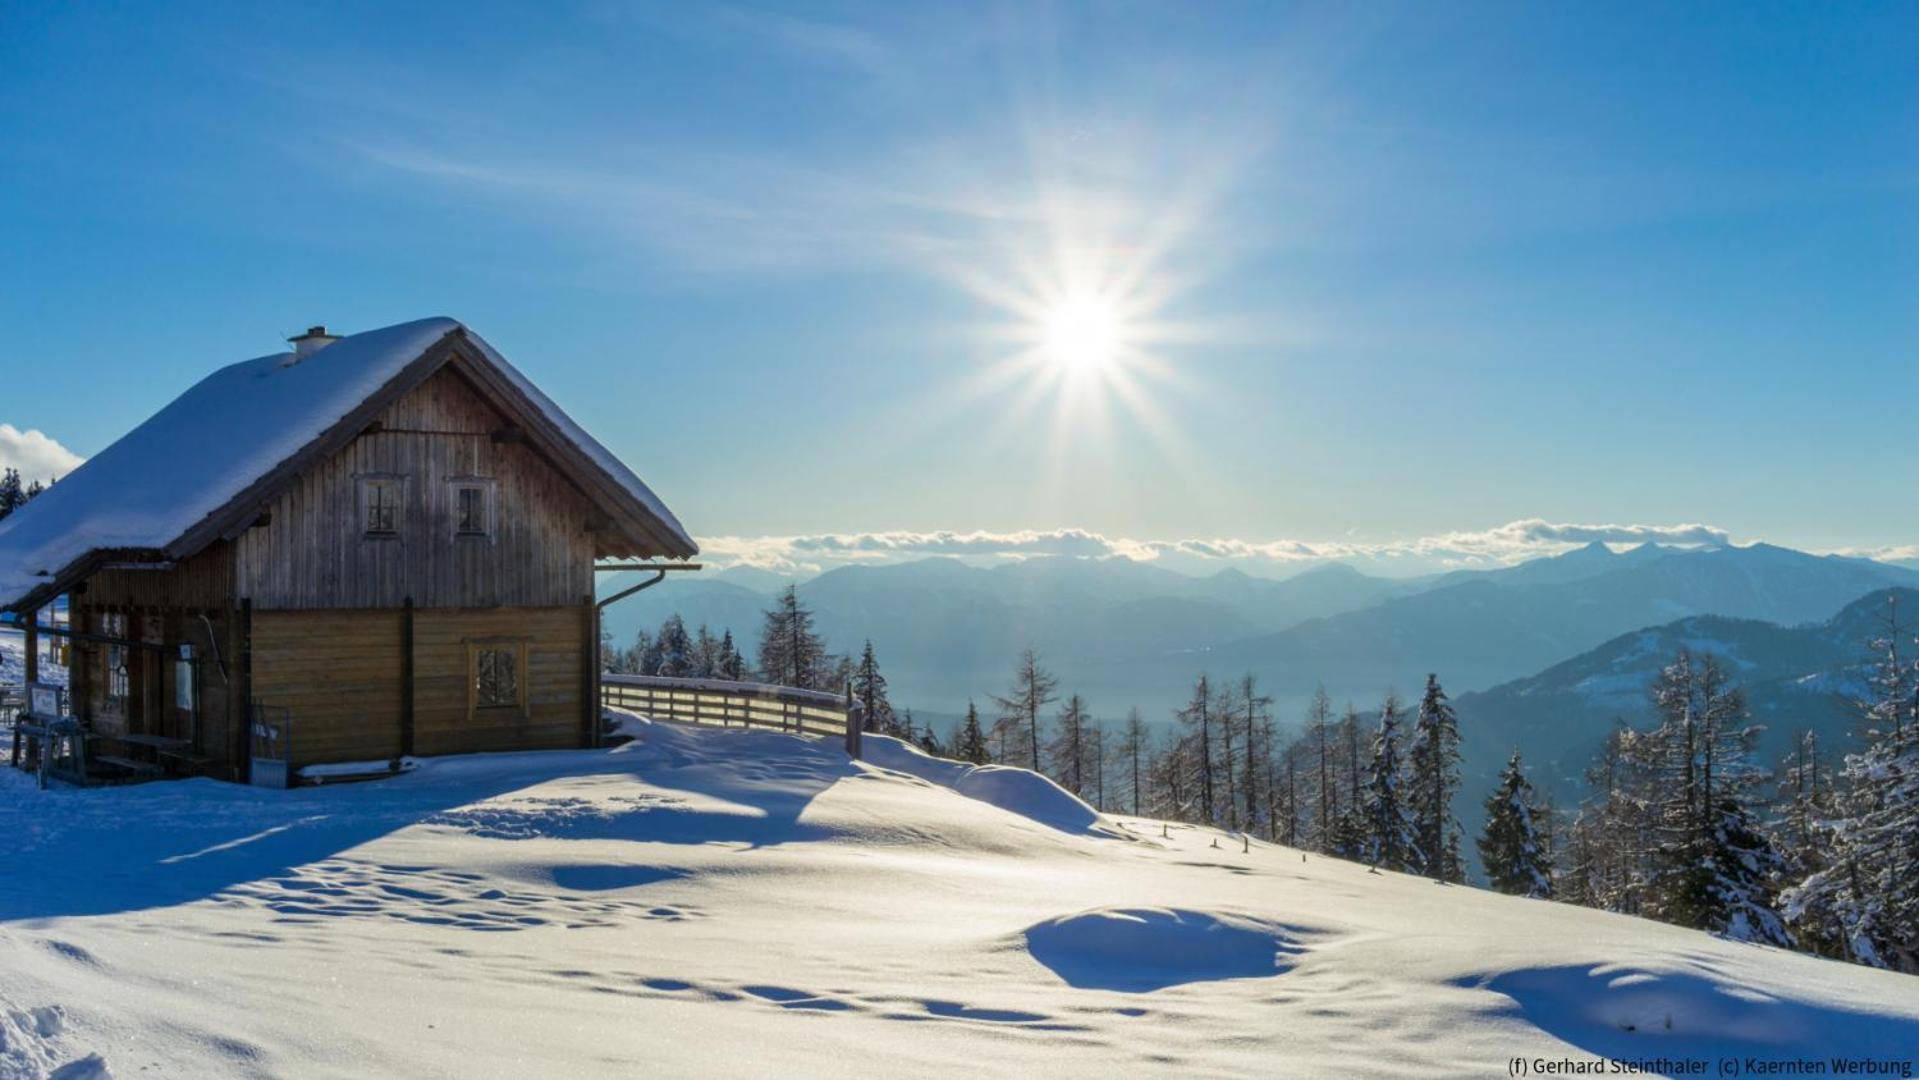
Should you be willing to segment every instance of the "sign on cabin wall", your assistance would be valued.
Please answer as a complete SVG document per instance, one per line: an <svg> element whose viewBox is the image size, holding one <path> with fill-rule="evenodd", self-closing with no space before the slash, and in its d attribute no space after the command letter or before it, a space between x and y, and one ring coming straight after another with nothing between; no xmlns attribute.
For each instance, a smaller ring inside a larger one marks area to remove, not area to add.
<svg viewBox="0 0 1919 1080"><path fill-rule="evenodd" d="M34 682L28 686L28 711L41 719L51 720L62 716L61 704L62 688L53 684Z"/></svg>

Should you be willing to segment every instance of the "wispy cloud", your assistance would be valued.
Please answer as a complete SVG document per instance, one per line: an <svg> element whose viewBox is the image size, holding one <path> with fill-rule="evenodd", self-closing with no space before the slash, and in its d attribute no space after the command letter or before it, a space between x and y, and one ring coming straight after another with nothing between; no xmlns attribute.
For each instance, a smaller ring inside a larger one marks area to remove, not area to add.
<svg viewBox="0 0 1919 1080"><path fill-rule="evenodd" d="M83 459L43 432L35 429L22 430L9 423L0 422L0 468L16 469L27 481L38 480L44 482L57 479L82 463Z"/></svg>
<svg viewBox="0 0 1919 1080"><path fill-rule="evenodd" d="M1652 543L1691 547L1729 544L1728 532L1710 525L1582 524L1526 519L1479 531L1459 531L1384 541L1208 538L1146 539L1112 537L1084 529L1025 530L1012 532L894 531L775 537L702 537L703 555L717 565L748 565L792 573L811 573L853 563L884 563L936 556L986 560L1014 560L1048 556L1134 559L1187 570L1236 566L1254 570L1296 569L1307 564L1338 561L1404 573L1473 566L1496 567L1563 552L1595 541L1613 545Z"/></svg>

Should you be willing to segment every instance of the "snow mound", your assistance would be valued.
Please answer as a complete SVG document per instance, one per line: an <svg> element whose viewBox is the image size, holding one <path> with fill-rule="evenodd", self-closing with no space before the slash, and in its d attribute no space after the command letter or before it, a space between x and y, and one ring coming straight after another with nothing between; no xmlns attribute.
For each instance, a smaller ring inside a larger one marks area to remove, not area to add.
<svg viewBox="0 0 1919 1080"><path fill-rule="evenodd" d="M46 1077L62 1080L112 1080L102 1057L95 1053L64 1064L58 1064L65 1055L59 1044L66 1026L64 1009L56 1005L14 1010L0 1000L0 1080Z"/></svg>
<svg viewBox="0 0 1919 1080"><path fill-rule="evenodd" d="M1130 840L1130 835L1110 825L1097 810L1047 777L1026 769L996 765L979 766L936 758L899 739L869 733L863 737L862 756L867 763L911 775L1064 832Z"/></svg>
<svg viewBox="0 0 1919 1080"><path fill-rule="evenodd" d="M1243 915L1168 908L1100 908L1041 922L1024 931L1026 946L1032 957L1075 988L1146 992L1189 983L1274 976L1287 970L1303 948L1297 929Z"/></svg>
<svg viewBox="0 0 1919 1080"><path fill-rule="evenodd" d="M1738 1051L1758 1053L1822 1041L1857 1055L1910 1051L1919 1028L1886 1017L1843 1010L1736 983L1709 970L1658 970L1615 964L1521 968L1489 977L1478 985L1507 996L1535 1026L1565 1041L1609 1057L1624 1058L1650 1053L1720 1055Z"/></svg>

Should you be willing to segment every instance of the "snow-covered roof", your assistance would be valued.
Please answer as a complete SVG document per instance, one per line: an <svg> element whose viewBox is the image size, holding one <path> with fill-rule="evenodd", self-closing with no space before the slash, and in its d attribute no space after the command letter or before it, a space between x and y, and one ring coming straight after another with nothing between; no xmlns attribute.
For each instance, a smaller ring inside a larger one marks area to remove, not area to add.
<svg viewBox="0 0 1919 1080"><path fill-rule="evenodd" d="M244 361L216 371L0 523L0 610L15 605L99 553L130 551L186 556L178 546L208 519L333 430L453 334L473 347L464 353L492 368L521 394L560 440L603 474L616 492L630 498L676 556L692 556L698 548L671 512L633 472L581 428L479 336L455 320L438 316L347 336L299 361L291 351Z"/></svg>

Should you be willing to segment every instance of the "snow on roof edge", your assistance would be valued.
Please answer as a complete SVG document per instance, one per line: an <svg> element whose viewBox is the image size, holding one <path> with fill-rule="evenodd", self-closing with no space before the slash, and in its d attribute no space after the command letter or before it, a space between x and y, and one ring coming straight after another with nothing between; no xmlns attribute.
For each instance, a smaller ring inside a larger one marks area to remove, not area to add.
<svg viewBox="0 0 1919 1080"><path fill-rule="evenodd" d="M107 551L162 551L336 425L447 335L460 330L570 442L694 553L698 546L653 492L614 455L584 431L475 332L459 321L442 315L348 335L296 364L291 353L270 354L216 369L0 524L0 607L14 606L87 560Z"/></svg>
<svg viewBox="0 0 1919 1080"><path fill-rule="evenodd" d="M649 487L616 456L588 433L479 334L468 327L463 327L467 337L541 412L575 446L640 503L696 555L699 547L675 516Z"/></svg>

